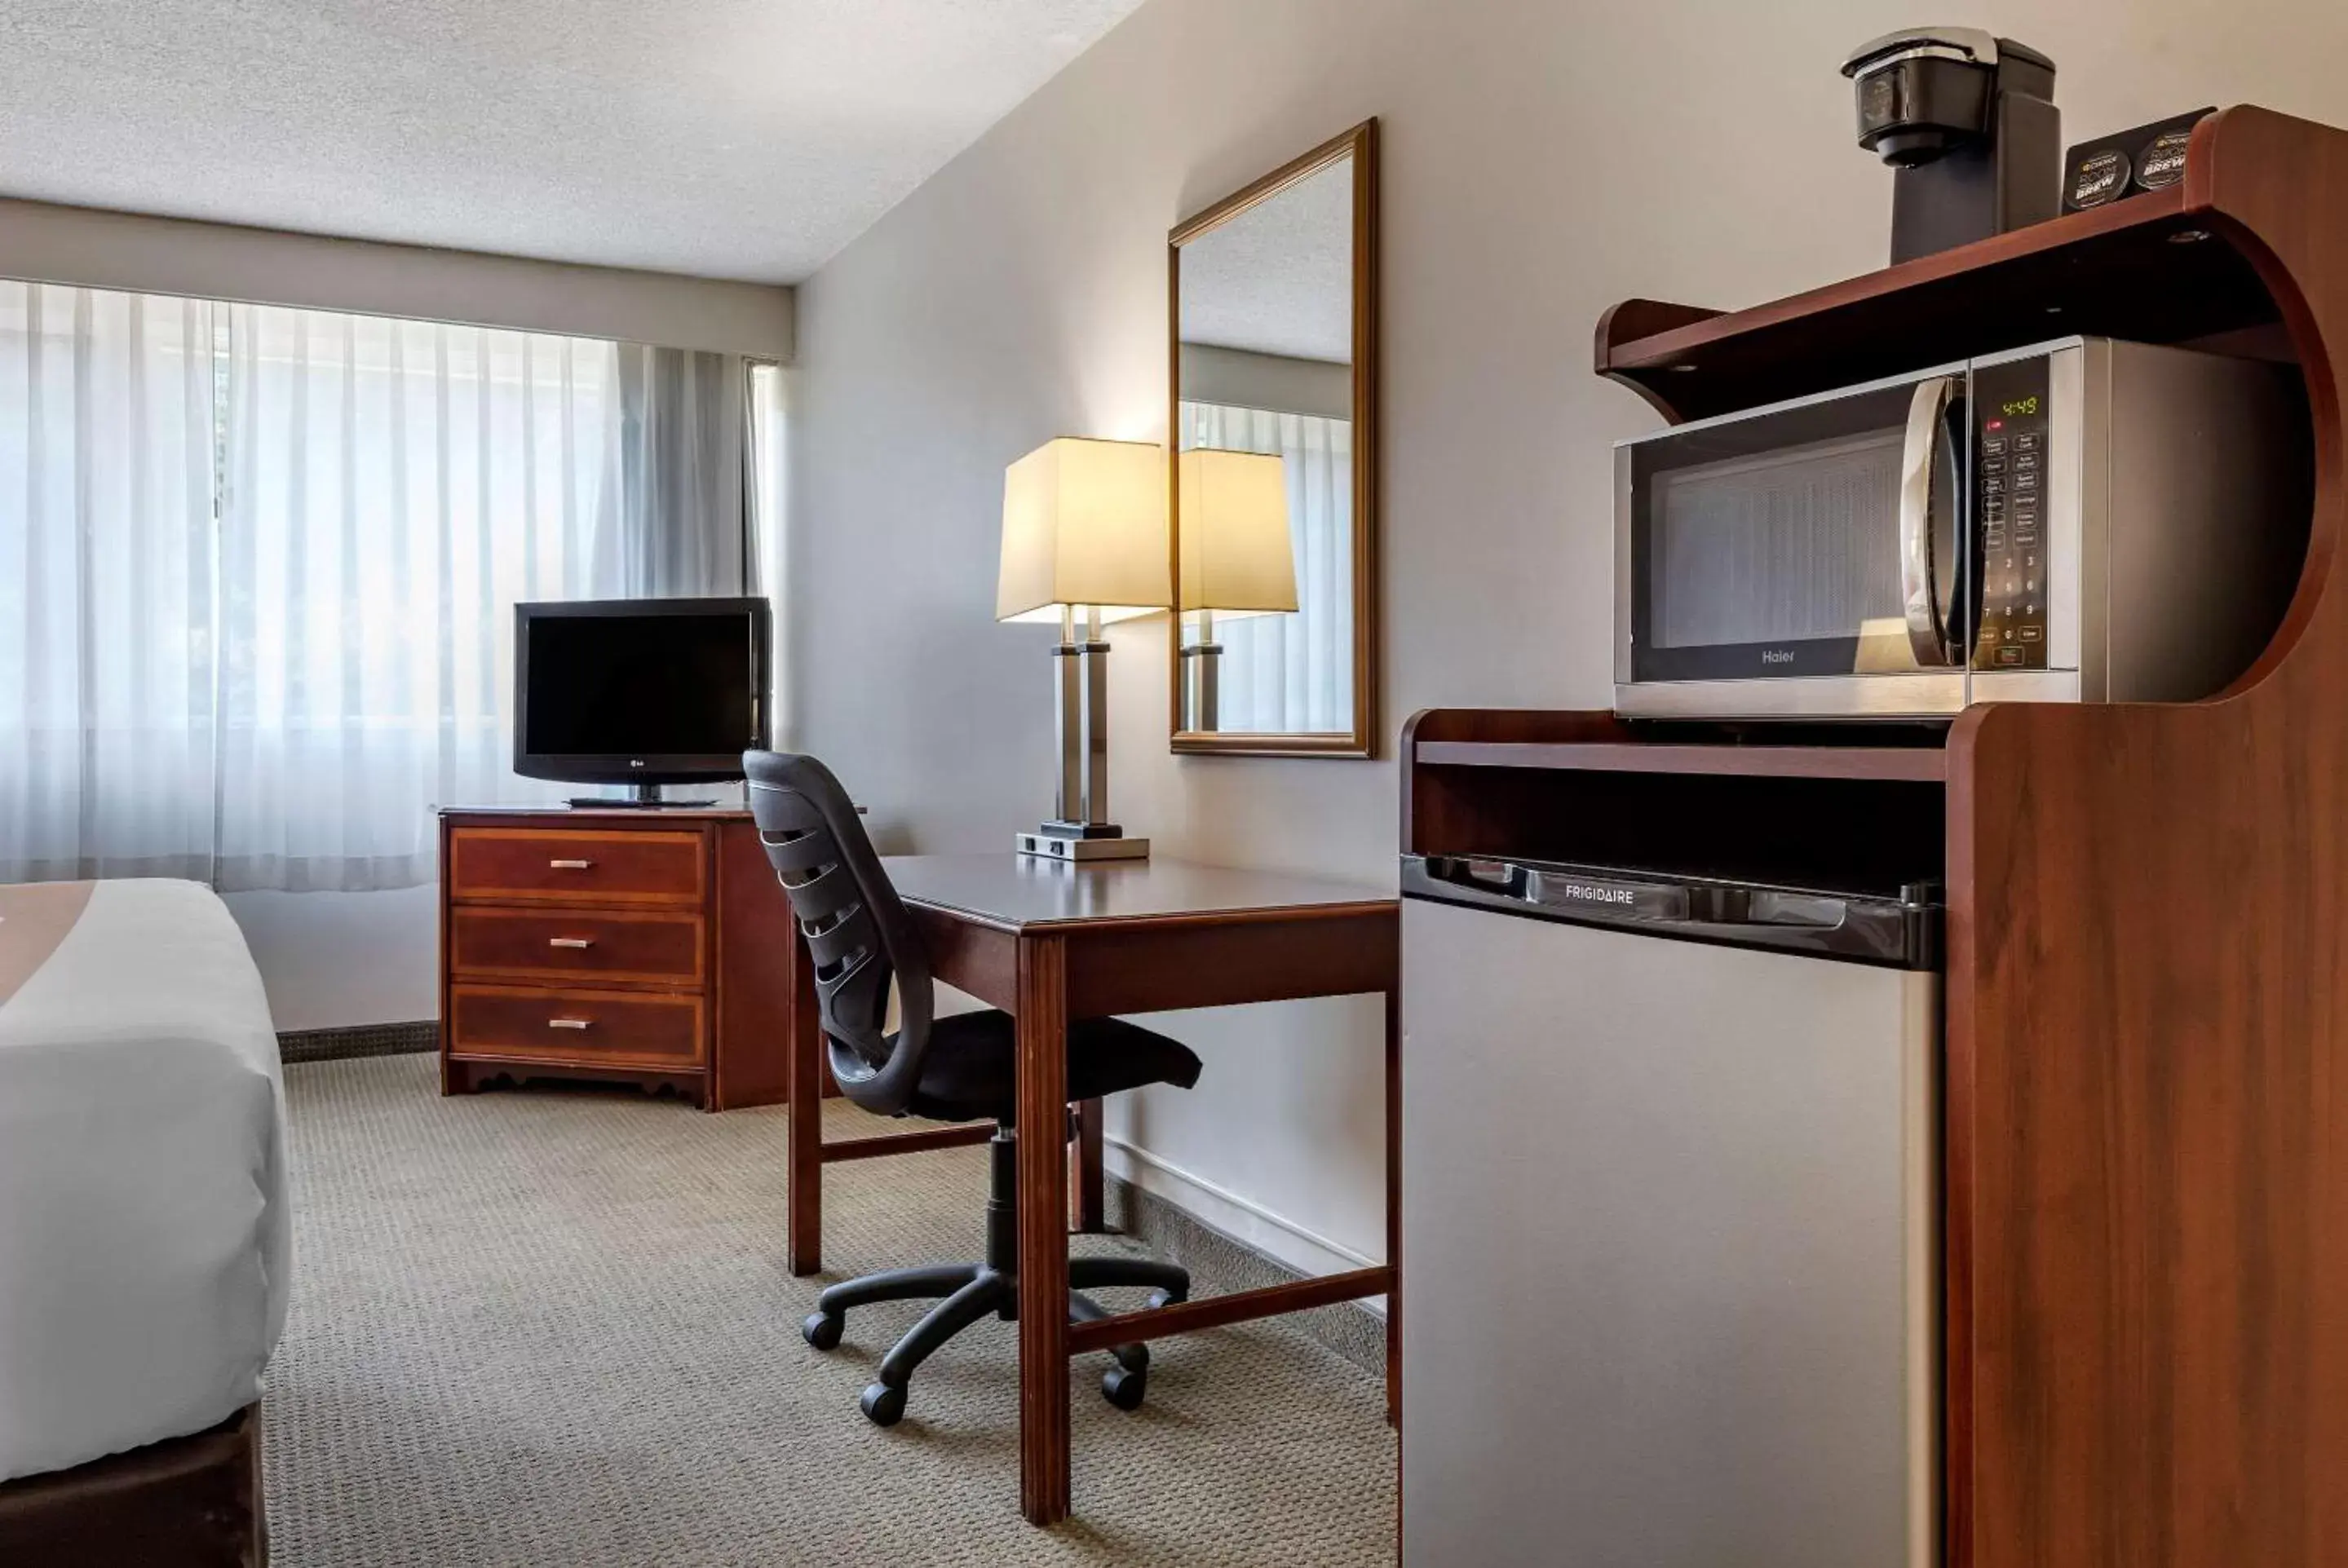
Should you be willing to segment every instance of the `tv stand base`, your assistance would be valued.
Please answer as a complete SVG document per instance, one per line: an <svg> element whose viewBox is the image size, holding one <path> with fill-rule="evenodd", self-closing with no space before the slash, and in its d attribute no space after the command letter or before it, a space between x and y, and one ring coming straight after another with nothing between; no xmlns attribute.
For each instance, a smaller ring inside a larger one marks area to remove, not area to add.
<svg viewBox="0 0 2348 1568"><path fill-rule="evenodd" d="M716 804L713 799L689 800L663 799L659 784L635 783L628 785L628 794L618 797L573 797L566 803L572 808L588 809L653 809L668 808L696 809L711 807Z"/></svg>

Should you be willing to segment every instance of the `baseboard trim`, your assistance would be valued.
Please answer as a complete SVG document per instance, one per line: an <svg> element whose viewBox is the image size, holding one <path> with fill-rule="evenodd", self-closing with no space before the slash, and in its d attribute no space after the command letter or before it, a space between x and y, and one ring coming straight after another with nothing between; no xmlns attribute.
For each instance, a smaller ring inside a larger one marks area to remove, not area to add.
<svg viewBox="0 0 2348 1568"><path fill-rule="evenodd" d="M1169 1201L1220 1233L1303 1275L1334 1273L1375 1266L1381 1261L1304 1227L1266 1207L1113 1134L1104 1140L1112 1153L1111 1171L1142 1189ZM1114 1170L1120 1160L1128 1169Z"/></svg>
<svg viewBox="0 0 2348 1568"><path fill-rule="evenodd" d="M438 1050L440 1028L437 1020L428 1020L357 1025L279 1032L280 1059L286 1063L345 1060Z"/></svg>
<svg viewBox="0 0 2348 1568"><path fill-rule="evenodd" d="M1110 1227L1135 1238L1152 1253L1169 1258L1191 1271L1195 1296L1217 1295L1292 1283L1309 1276L1303 1271L1216 1228L1167 1197L1112 1173L1104 1179L1107 1215ZM1352 1364L1383 1378L1386 1367L1387 1335L1384 1316L1357 1301L1294 1313L1282 1319ZM1352 1255L1333 1247L1334 1256Z"/></svg>

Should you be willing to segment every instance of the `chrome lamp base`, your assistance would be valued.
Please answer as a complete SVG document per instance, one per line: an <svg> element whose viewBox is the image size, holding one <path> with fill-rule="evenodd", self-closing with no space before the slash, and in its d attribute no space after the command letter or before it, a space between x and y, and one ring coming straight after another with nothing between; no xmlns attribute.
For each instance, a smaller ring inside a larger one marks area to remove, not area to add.
<svg viewBox="0 0 2348 1568"><path fill-rule="evenodd" d="M1016 854L1027 856L1072 863L1148 859L1150 842L1145 837L1076 835L1056 831L1057 825L1048 825L1039 830L1017 833L1014 841Z"/></svg>
<svg viewBox="0 0 2348 1568"><path fill-rule="evenodd" d="M1062 607L1061 641L1055 648L1056 730L1059 760L1055 817L1034 831L1015 835L1017 854L1067 863L1147 858L1150 850L1147 837L1128 837L1108 818L1107 736L1106 661L1110 650L1101 632L1099 607L1087 607L1080 641L1073 607Z"/></svg>

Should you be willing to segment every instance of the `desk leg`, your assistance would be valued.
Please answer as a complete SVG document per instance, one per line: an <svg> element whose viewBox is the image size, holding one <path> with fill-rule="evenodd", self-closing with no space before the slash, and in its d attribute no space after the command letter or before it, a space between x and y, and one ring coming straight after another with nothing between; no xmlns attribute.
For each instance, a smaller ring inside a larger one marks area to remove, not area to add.
<svg viewBox="0 0 2348 1568"><path fill-rule="evenodd" d="M1074 1232L1097 1233L1106 1230L1103 1150L1104 1127L1102 1101L1091 1098L1076 1105L1076 1134L1070 1147L1070 1192L1069 1225Z"/></svg>
<svg viewBox="0 0 2348 1568"><path fill-rule="evenodd" d="M1401 1423L1401 1175L1400 1165L1402 1139L1400 996L1391 989L1385 994L1385 1003L1386 1260L1395 1279L1386 1299L1387 1344L1386 1348L1388 1419L1397 1430Z"/></svg>
<svg viewBox="0 0 2348 1568"><path fill-rule="evenodd" d="M794 922L789 947L791 1002L787 1016L788 1066L788 1122L787 1247L790 1270L796 1276L814 1275L821 1269L823 1067L820 1020L811 958Z"/></svg>
<svg viewBox="0 0 2348 1568"><path fill-rule="evenodd" d="M1065 938L1056 936L1028 936L1019 939L1016 979L1019 1276L1018 1284L1022 1512L1030 1522L1045 1526L1066 1519L1070 1507L1067 1216L1069 1213L1068 1164L1061 1139L1066 1111L1066 1001Z"/></svg>

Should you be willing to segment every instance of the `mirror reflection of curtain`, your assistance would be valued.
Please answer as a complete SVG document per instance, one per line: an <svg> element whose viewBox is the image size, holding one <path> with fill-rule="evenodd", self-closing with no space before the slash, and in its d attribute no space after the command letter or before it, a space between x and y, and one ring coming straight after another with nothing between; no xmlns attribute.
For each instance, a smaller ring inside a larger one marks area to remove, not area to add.
<svg viewBox="0 0 2348 1568"><path fill-rule="evenodd" d="M711 392L736 361L714 354L639 354L633 384L613 341L0 282L0 880L123 875L187 875L228 889L364 890L429 884L437 871L436 804L542 802L571 791L510 773L511 604L518 600L743 591L742 396Z"/></svg>
<svg viewBox="0 0 2348 1568"><path fill-rule="evenodd" d="M1352 426L1349 420L1186 401L1181 405L1180 446L1262 453L1283 458L1299 608L1297 613L1216 618L1216 640L1225 650L1220 664L1220 731L1226 733L1296 733L1349 731L1353 725L1354 597L1353 585Z"/></svg>

